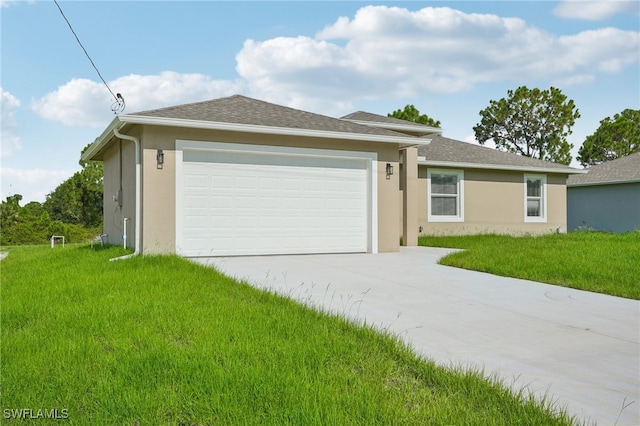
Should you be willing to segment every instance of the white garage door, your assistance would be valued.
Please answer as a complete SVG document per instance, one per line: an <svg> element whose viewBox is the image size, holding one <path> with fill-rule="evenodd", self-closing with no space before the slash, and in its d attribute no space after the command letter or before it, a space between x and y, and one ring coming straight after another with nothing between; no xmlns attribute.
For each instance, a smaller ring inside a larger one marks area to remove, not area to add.
<svg viewBox="0 0 640 426"><path fill-rule="evenodd" d="M178 186L181 208L177 237L178 253L187 256L209 256L367 252L369 239L369 180L368 161L361 158L344 158L292 155L277 153L263 154L222 151L198 151L185 149L183 153L182 172L182 184Z"/></svg>

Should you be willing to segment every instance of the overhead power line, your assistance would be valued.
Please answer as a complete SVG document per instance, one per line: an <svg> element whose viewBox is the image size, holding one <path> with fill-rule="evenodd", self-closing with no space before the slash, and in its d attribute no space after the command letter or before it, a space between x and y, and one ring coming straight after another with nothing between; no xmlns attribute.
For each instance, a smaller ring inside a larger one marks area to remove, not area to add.
<svg viewBox="0 0 640 426"><path fill-rule="evenodd" d="M88 59L102 81L115 100L111 107L112 111L116 114L123 111L125 107L124 99L120 93L114 94L114 93L105 80L97 67L84 46L80 40L77 34L66 16L63 11L57 0L53 0L72 33Z"/></svg>

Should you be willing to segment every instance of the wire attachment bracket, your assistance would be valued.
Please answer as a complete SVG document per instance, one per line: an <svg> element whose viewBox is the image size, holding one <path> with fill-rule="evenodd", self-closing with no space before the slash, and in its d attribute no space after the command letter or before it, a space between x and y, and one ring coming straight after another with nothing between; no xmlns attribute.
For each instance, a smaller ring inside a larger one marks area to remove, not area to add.
<svg viewBox="0 0 640 426"><path fill-rule="evenodd" d="M125 110L126 105L125 101L123 97L120 93L117 93L115 102L111 105L111 110L115 113L113 114L118 115L120 113Z"/></svg>

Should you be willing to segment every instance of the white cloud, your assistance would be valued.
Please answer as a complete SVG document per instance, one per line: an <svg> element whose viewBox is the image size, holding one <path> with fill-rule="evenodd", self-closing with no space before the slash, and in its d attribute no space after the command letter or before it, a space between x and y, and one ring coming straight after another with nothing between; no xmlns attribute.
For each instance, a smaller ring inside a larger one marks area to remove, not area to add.
<svg viewBox="0 0 640 426"><path fill-rule="evenodd" d="M127 111L132 112L210 99L235 94L242 91L243 86L240 81L212 80L209 76L201 74L183 74L167 71L156 75L137 75L133 74L119 78L110 84L114 91L122 93L127 104Z"/></svg>
<svg viewBox="0 0 640 426"><path fill-rule="evenodd" d="M558 39L558 53L562 54L560 62L564 63L572 72L581 69L587 70L592 67L604 72L615 73L622 71L625 67L639 61L640 55L640 33L620 30L615 28L604 28L586 31L570 36L563 36Z"/></svg>
<svg viewBox="0 0 640 426"><path fill-rule="evenodd" d="M25 4L32 5L36 4L36 0L0 0L0 8L4 8L21 4Z"/></svg>
<svg viewBox="0 0 640 426"><path fill-rule="evenodd" d="M4 160L23 147L20 136L18 134L18 127L15 118L15 112L20 106L20 101L14 96L0 87L1 106L0 139L0 158Z"/></svg>
<svg viewBox="0 0 640 426"><path fill-rule="evenodd" d="M578 74L580 75L575 75L565 78L554 81L553 84L554 87L566 87L571 86L584 85L592 83L595 81L595 76L592 74Z"/></svg>
<svg viewBox="0 0 640 426"><path fill-rule="evenodd" d="M157 75L139 75L133 74L113 80L108 84L115 93L121 93L126 103L125 113L129 113L166 106L203 100L234 94L241 90L242 86L241 82L214 80L204 74L182 74L174 72L163 72ZM73 79L56 90L33 102L32 107L34 111L44 118L61 122L68 125L82 125L104 127L114 116L111 110L114 99L103 84L85 79Z"/></svg>
<svg viewBox="0 0 640 426"><path fill-rule="evenodd" d="M352 81L358 77L358 71L352 68L346 58L341 58L345 53L337 46L328 42L307 37L288 38L280 37L262 42L247 39L242 49L236 56L238 73L246 82L252 96L297 108L308 109L333 115L337 112L351 110L350 98L342 93L345 81ZM359 89L366 92L369 88L363 81Z"/></svg>
<svg viewBox="0 0 640 426"><path fill-rule="evenodd" d="M67 170L48 170L39 168L33 169L23 169L2 167L0 170L1 184L1 199L4 200L8 196L18 194L23 195L22 205L32 201L44 202L47 194L54 190L60 183L72 176L75 171Z"/></svg>
<svg viewBox="0 0 640 426"><path fill-rule="evenodd" d="M521 19L500 17L492 14L469 14L449 8L425 8L413 12L403 8L380 6L367 6L358 10L353 18L341 17L320 31L315 37L281 37L263 41L248 40L236 57L238 74L246 80L251 93L275 102L282 102L292 106L300 104L308 109L334 114L349 106L348 101L416 97L431 94L460 92L470 90L479 83L510 80L516 82L532 80L589 82L584 76L596 72L619 72L630 64L638 62L640 54L640 32L607 28L583 32L568 36L558 36L529 25ZM321 98L325 100L323 105L317 104Z"/></svg>
<svg viewBox="0 0 640 426"><path fill-rule="evenodd" d="M591 20L595 21L606 19L617 14L630 13L640 14L640 4L636 1L622 1L618 0L596 1L572 0L562 0L553 11L554 15L564 18L572 19Z"/></svg>
<svg viewBox="0 0 640 426"><path fill-rule="evenodd" d="M111 95L102 84L86 79L73 79L53 92L46 95L41 99L33 101L32 108L35 112L44 118L61 122L67 125L101 126L110 120L113 116L109 108L112 102Z"/></svg>
<svg viewBox="0 0 640 426"><path fill-rule="evenodd" d="M559 36L530 25L522 19L486 14L471 14L445 7L439 8L428 7L415 11L397 7L364 6L352 17L341 17L318 32L315 37L279 37L262 41L247 40L236 56L238 80L214 80L207 75L166 72L155 75L131 75L109 82L114 92L122 93L127 104L126 113L242 93L274 102L335 116L351 111L353 104L364 101L401 99L470 91L478 84L509 81L524 85L528 81L587 85L596 82L599 73L617 73L640 60L640 32L606 28ZM114 117L110 110L113 98L102 84L88 80L75 79L33 102L32 108L43 117L72 125L104 126Z"/></svg>

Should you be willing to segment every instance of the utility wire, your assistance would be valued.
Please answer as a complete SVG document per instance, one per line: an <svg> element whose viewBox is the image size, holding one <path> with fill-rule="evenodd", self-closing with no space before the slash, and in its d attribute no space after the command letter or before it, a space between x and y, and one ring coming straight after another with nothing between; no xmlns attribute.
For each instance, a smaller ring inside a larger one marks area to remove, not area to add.
<svg viewBox="0 0 640 426"><path fill-rule="evenodd" d="M68 19L64 13L57 0L53 0L61 14L64 19L69 27L75 38L93 67L102 81L113 97L115 101L111 108L114 113L124 110L125 103L123 97L119 92L116 96L105 80L97 67L84 46L83 45Z"/></svg>

